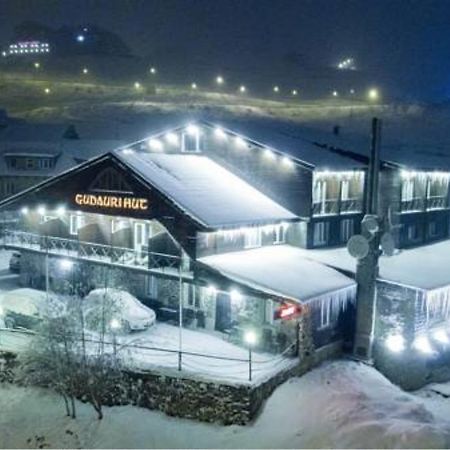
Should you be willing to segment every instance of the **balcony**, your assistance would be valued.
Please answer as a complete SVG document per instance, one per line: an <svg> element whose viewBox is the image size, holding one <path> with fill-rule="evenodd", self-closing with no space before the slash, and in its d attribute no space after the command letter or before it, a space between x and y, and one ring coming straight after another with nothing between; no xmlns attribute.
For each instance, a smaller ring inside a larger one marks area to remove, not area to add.
<svg viewBox="0 0 450 450"><path fill-rule="evenodd" d="M420 197L415 197L407 200L401 200L400 205L400 212L414 212L423 211L425 206L424 198Z"/></svg>
<svg viewBox="0 0 450 450"><path fill-rule="evenodd" d="M142 250L112 246L56 237L44 236L38 234L20 231L4 230L2 236L3 244L5 248L20 250L27 250L43 254L62 257L68 257L83 261L88 261L111 266L127 268L157 275L163 275L171 277L179 276L180 263L185 266L183 259L179 256L154 252L149 252L147 247L142 247ZM191 278L190 272L183 272L184 278ZM188 269L184 266L183 271Z"/></svg>
<svg viewBox="0 0 450 450"><path fill-rule="evenodd" d="M426 209L429 210L444 209L448 207L447 196L445 195L442 195L438 196L431 196L427 198L426 203Z"/></svg>
<svg viewBox="0 0 450 450"><path fill-rule="evenodd" d="M349 198L344 200L334 199L328 199L322 202L313 202L313 216L332 215L345 214L358 213L362 212L362 200L359 198Z"/></svg>

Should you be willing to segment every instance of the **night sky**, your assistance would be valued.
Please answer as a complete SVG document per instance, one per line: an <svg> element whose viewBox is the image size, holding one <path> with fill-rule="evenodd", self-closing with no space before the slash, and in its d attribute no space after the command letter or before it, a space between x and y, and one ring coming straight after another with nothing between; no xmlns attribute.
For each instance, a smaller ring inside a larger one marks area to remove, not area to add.
<svg viewBox="0 0 450 450"><path fill-rule="evenodd" d="M362 0L276 0L29 0L0 0L0 40L3 45L11 38L13 26L25 20L36 20L54 26L94 23L119 33L135 52L143 56L164 52L175 55L184 54L213 66L224 62L229 66L244 67L252 62L268 64L290 52L298 53L311 63L319 65L334 65L343 57L354 56L360 68L381 84L394 85L411 97L439 100L447 98L450 94L450 1Z"/></svg>

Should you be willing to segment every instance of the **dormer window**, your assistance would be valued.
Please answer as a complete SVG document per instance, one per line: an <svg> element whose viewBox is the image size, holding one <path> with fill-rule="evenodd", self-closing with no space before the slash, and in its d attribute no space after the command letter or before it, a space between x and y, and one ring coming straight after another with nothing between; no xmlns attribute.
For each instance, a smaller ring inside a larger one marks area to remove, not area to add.
<svg viewBox="0 0 450 450"><path fill-rule="evenodd" d="M196 132L186 132L182 134L181 151L187 153L197 153L201 151L201 139L200 132L198 131Z"/></svg>

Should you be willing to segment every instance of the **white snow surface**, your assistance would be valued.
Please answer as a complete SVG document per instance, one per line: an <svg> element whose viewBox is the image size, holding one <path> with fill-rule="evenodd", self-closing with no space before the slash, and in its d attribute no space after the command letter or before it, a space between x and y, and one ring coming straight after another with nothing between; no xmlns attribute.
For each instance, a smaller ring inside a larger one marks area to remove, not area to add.
<svg viewBox="0 0 450 450"><path fill-rule="evenodd" d="M118 150L115 154L164 194L174 201L182 209L205 225L213 227L222 227L273 222L296 219L296 216L208 157L189 154L154 154L141 151L135 151L129 155Z"/></svg>
<svg viewBox="0 0 450 450"><path fill-rule="evenodd" d="M450 240L446 240L441 242L406 250L402 250L390 257L382 256L379 261L380 271L379 278L412 287L419 288L425 290L431 290L445 287L450 285ZM356 269L356 259L352 258L345 247L335 249L300 250L303 256L339 269L354 273Z"/></svg>
<svg viewBox="0 0 450 450"><path fill-rule="evenodd" d="M222 274L237 282L271 294L280 295L286 298L302 302L315 299L334 292L344 290L356 290L356 285L354 280L325 265L307 258L305 252L296 247L285 245L272 245L243 251L228 253L200 258L201 262L217 270Z"/></svg>
<svg viewBox="0 0 450 450"><path fill-rule="evenodd" d="M58 448L448 448L450 444L450 401L427 388L415 393L405 393L387 380L373 368L350 361L337 361L325 364L299 378L293 378L278 388L266 403L260 415L252 424L245 426L222 426L166 416L162 413L130 406L105 408L105 418L97 422L93 408L77 402L78 416L76 420L65 417L62 400L50 391L0 384L0 448L28 448L37 446L36 437L41 435L47 447Z"/></svg>

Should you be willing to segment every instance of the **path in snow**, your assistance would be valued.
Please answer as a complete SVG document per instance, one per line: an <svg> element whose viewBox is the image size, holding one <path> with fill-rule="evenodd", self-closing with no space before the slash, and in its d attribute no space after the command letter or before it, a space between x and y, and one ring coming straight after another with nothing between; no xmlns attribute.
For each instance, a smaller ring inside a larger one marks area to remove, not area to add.
<svg viewBox="0 0 450 450"><path fill-rule="evenodd" d="M450 401L427 388L413 394L404 393L372 368L355 362L338 361L325 364L300 378L292 379L277 389L267 402L259 418L251 426L223 426L197 423L193 421L168 417L161 413L128 406L108 408L102 422L97 421L93 410L87 405L78 404L79 419L73 420L64 417L62 403L57 396L45 391L0 385L0 448L36 447L36 436L42 436L46 445L55 447L132 448L259 448L318 448L322 447L363 448L445 448L450 446ZM448 389L450 385L440 385L441 389Z"/></svg>

